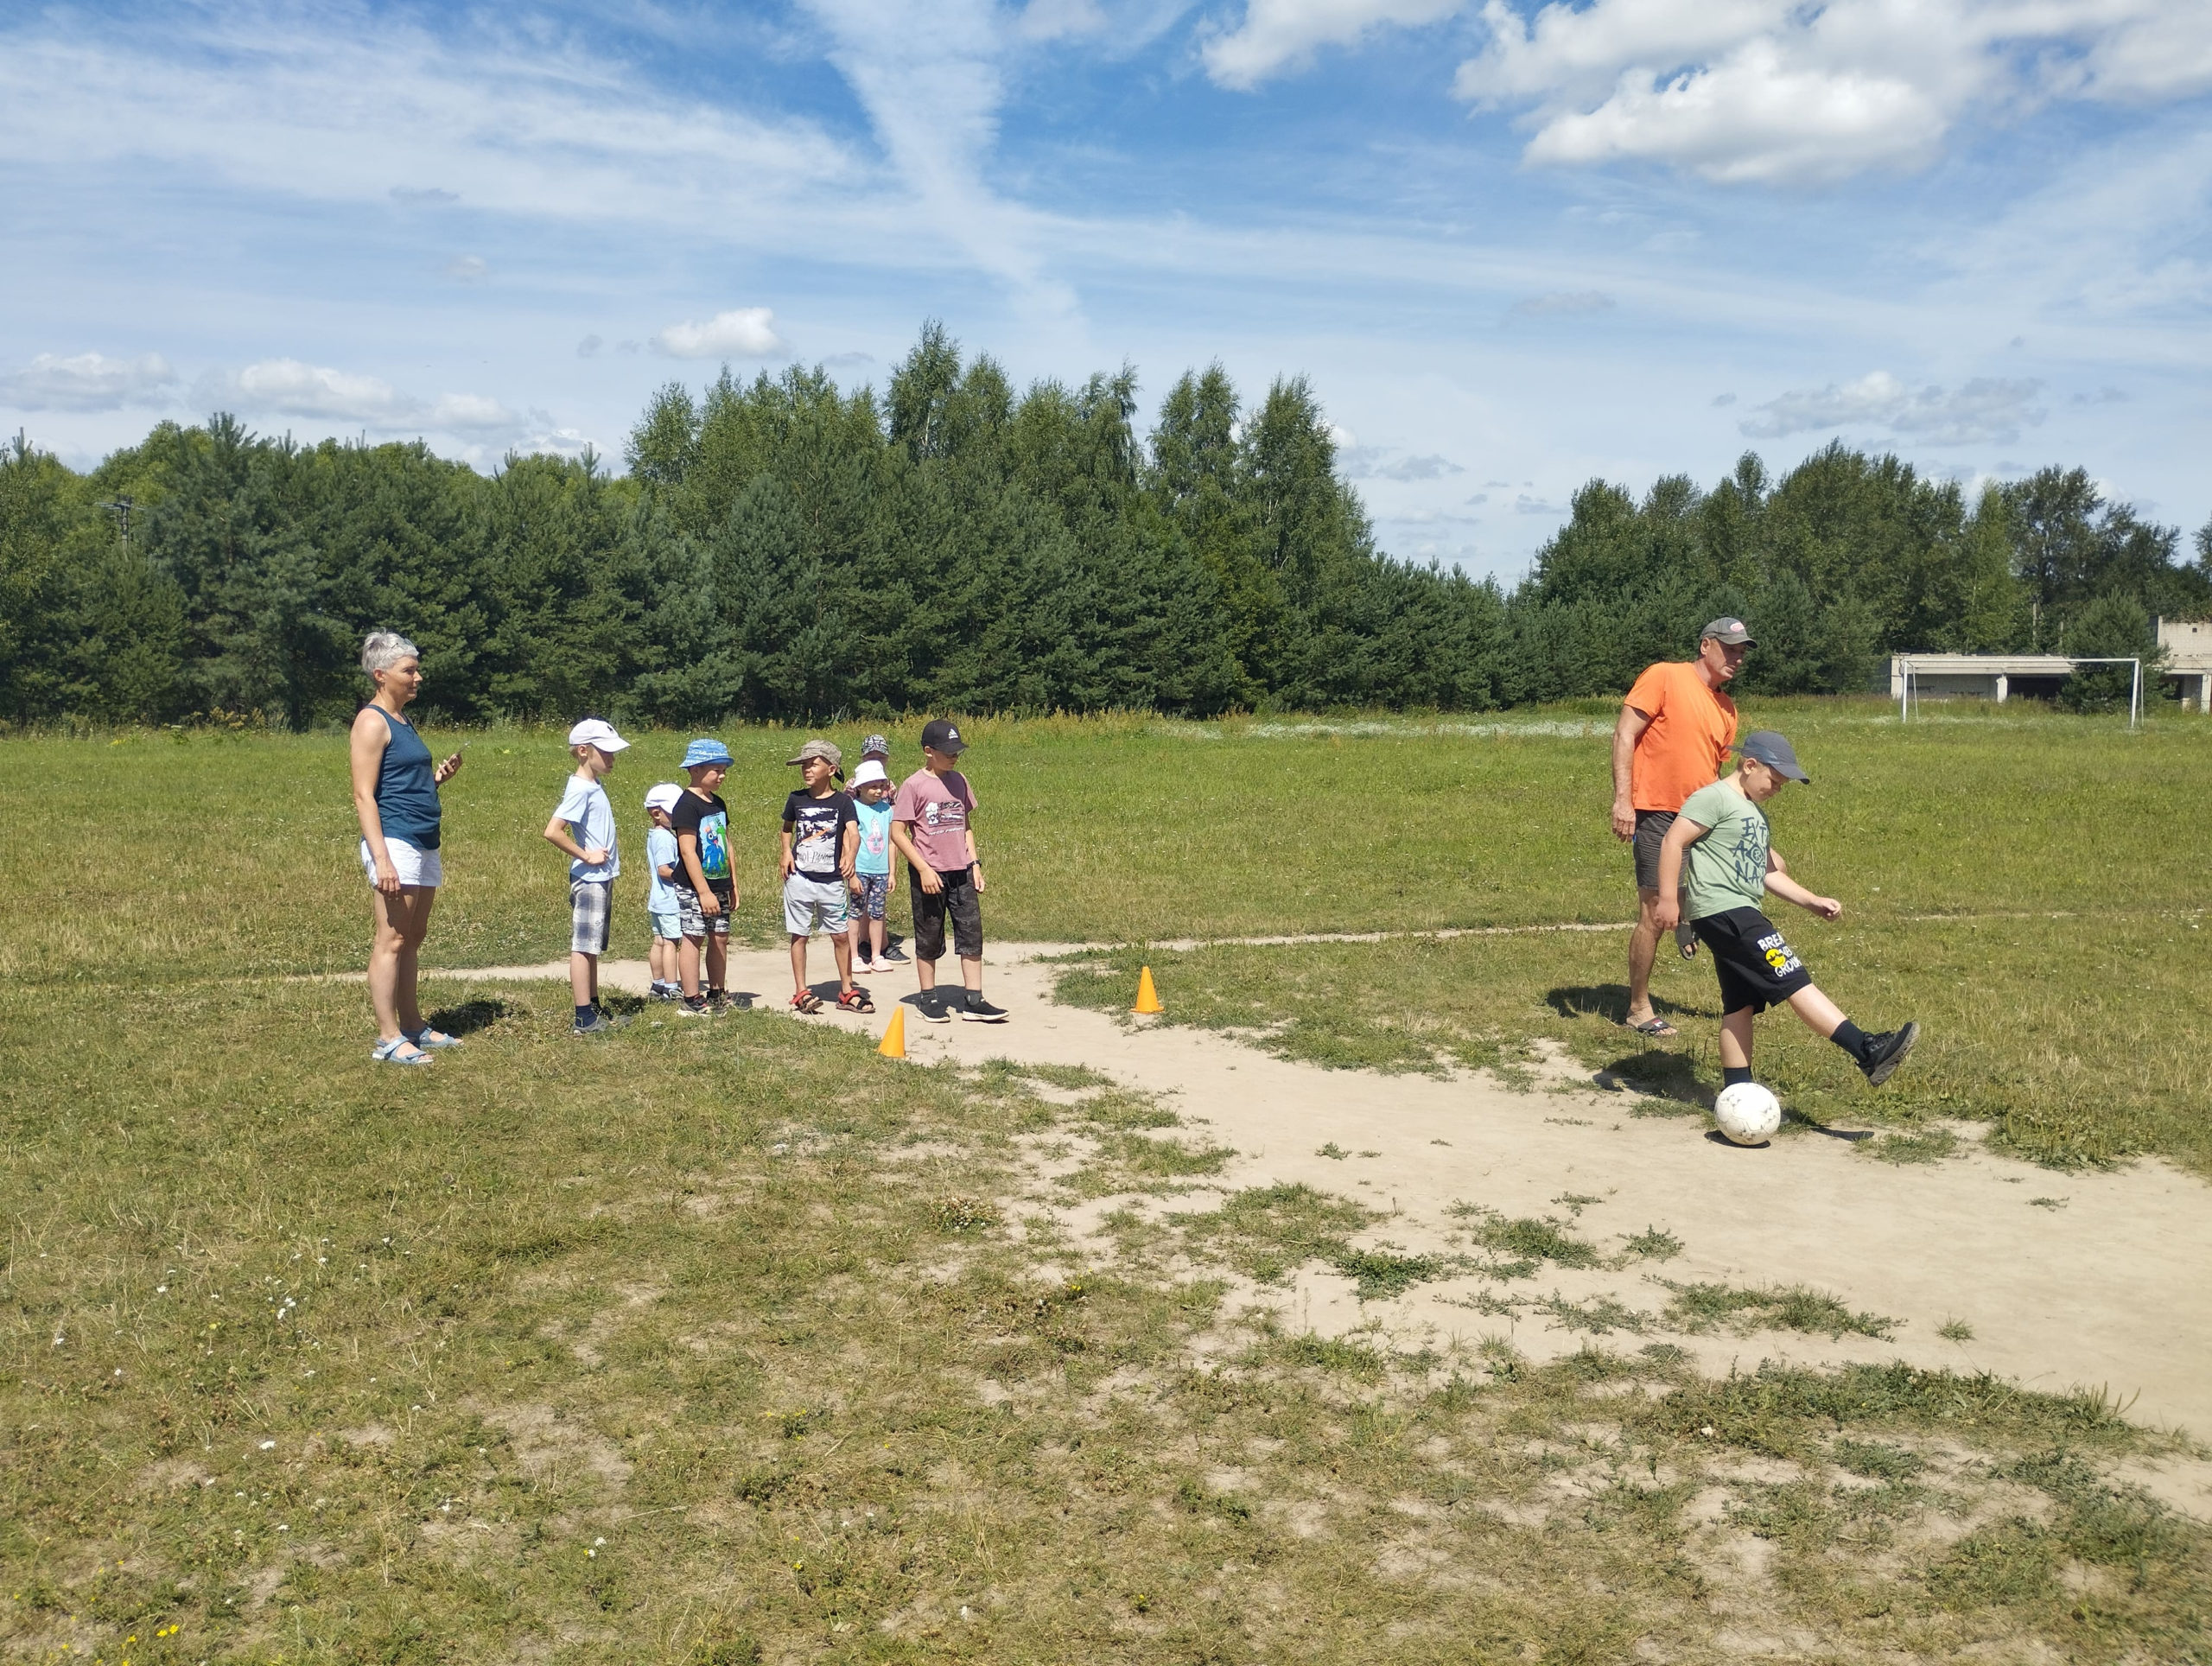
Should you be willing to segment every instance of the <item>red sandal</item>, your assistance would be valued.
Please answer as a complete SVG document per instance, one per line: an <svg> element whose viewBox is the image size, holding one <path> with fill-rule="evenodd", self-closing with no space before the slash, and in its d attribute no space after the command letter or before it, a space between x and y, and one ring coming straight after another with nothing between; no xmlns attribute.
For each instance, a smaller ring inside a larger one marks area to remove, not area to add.
<svg viewBox="0 0 2212 1666"><path fill-rule="evenodd" d="M799 1014L810 1015L822 1010L823 1002L810 990L801 990L794 993L790 1003Z"/></svg>
<svg viewBox="0 0 2212 1666"><path fill-rule="evenodd" d="M837 1005L841 1011L856 1014L872 1014L875 1009L874 1002L864 990L855 988L841 991L837 998Z"/></svg>

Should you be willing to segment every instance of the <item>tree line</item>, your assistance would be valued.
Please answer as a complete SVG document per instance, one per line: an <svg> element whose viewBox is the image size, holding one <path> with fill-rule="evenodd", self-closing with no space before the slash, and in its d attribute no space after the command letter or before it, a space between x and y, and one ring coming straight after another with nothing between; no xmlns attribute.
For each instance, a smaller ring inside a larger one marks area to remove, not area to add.
<svg viewBox="0 0 2212 1666"><path fill-rule="evenodd" d="M2212 524L2185 559L2179 533L2104 499L2083 470L2053 467L1975 496L1896 459L1832 445L1775 480L1752 455L1709 490L1670 476L1641 497L1596 480L1513 588L1382 553L1309 385L1283 378L1249 407L1219 366L1182 376L1141 436L1134 371L1015 391L992 358L967 355L933 323L878 392L842 392L820 368L660 390L630 435L621 475L595 459L512 455L488 477L415 444L294 443L218 415L200 427L167 423L81 475L20 440L0 456L0 719L165 722L232 713L299 729L352 714L360 690L353 658L368 628L400 629L423 647L428 711L452 722L605 715L673 725L940 709L969 712L1147 709L1175 714L1364 707L1476 710L1620 691L1650 659L1686 656L1706 618L1741 614L1761 639L1742 684L1770 693L1861 690L1893 649L2150 653L2152 616L2212 616Z"/></svg>

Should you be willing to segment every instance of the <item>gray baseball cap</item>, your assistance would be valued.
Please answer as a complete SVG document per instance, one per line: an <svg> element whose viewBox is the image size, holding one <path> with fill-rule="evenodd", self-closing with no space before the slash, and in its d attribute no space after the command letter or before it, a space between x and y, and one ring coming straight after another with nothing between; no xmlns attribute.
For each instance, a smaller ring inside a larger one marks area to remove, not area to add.
<svg viewBox="0 0 2212 1666"><path fill-rule="evenodd" d="M842 750L833 742L820 738L806 741L797 755L786 760L788 764L798 765L816 758L825 759L835 770L842 766Z"/></svg>
<svg viewBox="0 0 2212 1666"><path fill-rule="evenodd" d="M1808 785L1810 778L1804 773L1790 743L1778 731L1759 730L1746 734L1738 747L1738 758L1755 759L1789 779Z"/></svg>
<svg viewBox="0 0 2212 1666"><path fill-rule="evenodd" d="M1709 621L1700 633L1700 639L1717 639L1725 645L1750 646L1756 645L1755 640L1749 633L1744 621L1732 616L1724 616Z"/></svg>

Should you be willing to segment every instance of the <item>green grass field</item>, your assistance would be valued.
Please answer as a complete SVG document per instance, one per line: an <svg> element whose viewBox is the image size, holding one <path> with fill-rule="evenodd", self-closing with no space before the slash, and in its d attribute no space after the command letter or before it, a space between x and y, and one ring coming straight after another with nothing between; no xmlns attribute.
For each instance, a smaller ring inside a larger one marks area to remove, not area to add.
<svg viewBox="0 0 2212 1666"><path fill-rule="evenodd" d="M2176 1447L2086 1396L1891 1367L1699 1377L1675 1351L1622 1337L1542 1369L1491 1344L1434 1356L1287 1332L1223 1300L1230 1275L1269 1281L1318 1256L1387 1290L1400 1262L1349 1245L1367 1212L1299 1186L1238 1194L1220 1211L1113 1222L1111 1250L1062 1237L1052 1208L1133 1188L1171 1194L1220 1166L1166 1109L1066 1071L919 1070L763 1014L688 1026L645 1018L601 1046L573 1042L556 984L432 983L467 1048L422 1073L373 1067L359 986L280 976L358 968L366 923L336 739L133 736L0 741L0 1194L8 1221L0 1400L0 1660L122 1662L1343 1662L2070 1659L2212 1663L2212 1534L2125 1484L2114 1465ZM1754 711L1790 730L1817 779L1775 813L1793 868L1853 911L1802 945L1848 1005L1930 1024L1895 1116L1988 1116L2027 1154L2069 1161L2164 1150L2200 1167L2208 758L2212 726L2166 715L2145 734L2027 712L1895 729L1872 706ZM1483 723L978 723L974 759L995 933L1071 943L1619 919L1626 861L1605 830L1603 712ZM1298 1056L1392 1069L1512 1061L1538 1036L1685 1091L1710 1048L1708 972L1670 969L1660 994L1694 1022L1664 1057L1631 1057L1605 1013L1622 939L1595 932L1276 948L1126 949L1070 966L1068 996L1123 1002L1136 958L1162 972L1176 1019L1257 1027ZM451 885L428 957L447 966L550 958L565 946L563 862L537 838L563 773L558 735L487 731L448 796ZM733 811L758 817L746 919L759 934L791 732L734 734ZM1862 1110L1833 1060L1774 1026L1762 1061L1807 1114ZM613 781L632 804L683 737L646 736ZM622 912L617 952L642 951L642 901Z"/></svg>

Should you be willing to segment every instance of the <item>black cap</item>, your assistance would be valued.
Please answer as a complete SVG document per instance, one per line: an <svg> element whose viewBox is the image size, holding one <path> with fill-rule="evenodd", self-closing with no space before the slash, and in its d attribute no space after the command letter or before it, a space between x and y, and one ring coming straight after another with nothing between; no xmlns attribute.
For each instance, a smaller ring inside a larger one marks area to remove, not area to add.
<svg viewBox="0 0 2212 1666"><path fill-rule="evenodd" d="M1739 758L1755 759L1790 779L1809 785L1809 778L1803 771L1790 743L1778 731L1761 730L1746 734L1738 748Z"/></svg>
<svg viewBox="0 0 2212 1666"><path fill-rule="evenodd" d="M956 725L949 719L938 719L927 722L921 733L920 744L925 747L933 749L947 755L957 757L967 749L967 743L963 740Z"/></svg>
<svg viewBox="0 0 2212 1666"><path fill-rule="evenodd" d="M1732 616L1725 616L1710 620L1700 633L1700 639L1716 639L1728 645L1754 646L1756 643L1741 620Z"/></svg>

